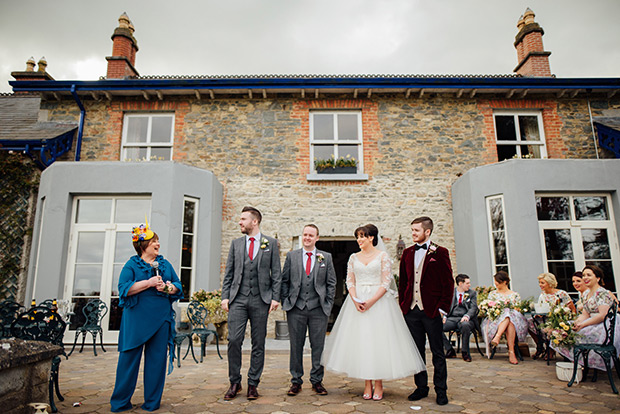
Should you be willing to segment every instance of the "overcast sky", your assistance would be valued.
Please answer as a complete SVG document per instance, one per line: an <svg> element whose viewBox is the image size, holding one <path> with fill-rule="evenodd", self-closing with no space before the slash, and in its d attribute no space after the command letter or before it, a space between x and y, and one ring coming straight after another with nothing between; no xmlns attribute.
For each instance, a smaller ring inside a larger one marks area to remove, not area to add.
<svg viewBox="0 0 620 414"><path fill-rule="evenodd" d="M620 77L620 0L216 0L89 1L85 0L0 0L0 92L10 92L10 71L25 71L25 63L32 55L37 62L44 55L48 62L48 72L57 80L90 80L106 74L107 60L112 50L111 34L118 25L118 17L126 11L135 26L139 49L135 65L141 75L150 75L373 74L444 75L467 74L511 74L517 63L513 42L519 17L528 6L535 12L537 21L546 32L543 38L545 50L552 52L550 59L552 73L560 77Z"/></svg>

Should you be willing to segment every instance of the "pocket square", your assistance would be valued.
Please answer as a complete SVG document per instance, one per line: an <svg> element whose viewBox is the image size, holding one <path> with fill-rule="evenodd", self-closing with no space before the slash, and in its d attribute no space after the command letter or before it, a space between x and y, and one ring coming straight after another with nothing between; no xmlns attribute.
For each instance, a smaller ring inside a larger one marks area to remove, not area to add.
<svg viewBox="0 0 620 414"><path fill-rule="evenodd" d="M325 264L321 264L320 267L320 268L324 268L325 266Z"/></svg>

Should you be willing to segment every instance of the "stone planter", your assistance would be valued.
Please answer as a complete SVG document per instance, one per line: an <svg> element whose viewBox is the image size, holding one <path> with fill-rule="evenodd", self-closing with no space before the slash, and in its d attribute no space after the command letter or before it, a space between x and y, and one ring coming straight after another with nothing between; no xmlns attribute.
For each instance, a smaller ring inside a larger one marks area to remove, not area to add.
<svg viewBox="0 0 620 414"><path fill-rule="evenodd" d="M316 170L318 174L356 174L357 172L357 167L335 167L337 168L332 168L318 169Z"/></svg>
<svg viewBox="0 0 620 414"><path fill-rule="evenodd" d="M275 339L278 340L288 340L289 338L289 334L288 325L286 320L278 320L276 321L275 322Z"/></svg>

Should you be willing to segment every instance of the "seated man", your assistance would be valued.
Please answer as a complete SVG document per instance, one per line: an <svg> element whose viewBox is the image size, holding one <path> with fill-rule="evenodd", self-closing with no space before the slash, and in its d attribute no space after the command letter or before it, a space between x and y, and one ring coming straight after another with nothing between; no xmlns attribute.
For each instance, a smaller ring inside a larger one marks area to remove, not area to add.
<svg viewBox="0 0 620 414"><path fill-rule="evenodd" d="M448 313L442 312L443 316L443 331L446 332L459 329L461 333L462 342L462 357L464 361L471 362L471 358L469 346L471 332L474 327L474 318L477 317L478 310L477 303L477 294L474 290L470 289L471 285L469 276L464 274L459 274L456 278L457 285L455 291L451 307ZM444 347L446 351L446 358L452 358L456 357L456 353L450 342L444 332Z"/></svg>

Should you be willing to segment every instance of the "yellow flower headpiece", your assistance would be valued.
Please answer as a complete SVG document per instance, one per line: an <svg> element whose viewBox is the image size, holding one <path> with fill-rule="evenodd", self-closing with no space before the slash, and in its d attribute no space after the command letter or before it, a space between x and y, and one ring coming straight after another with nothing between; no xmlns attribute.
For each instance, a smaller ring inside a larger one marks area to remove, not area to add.
<svg viewBox="0 0 620 414"><path fill-rule="evenodd" d="M148 221L145 215L145 220L146 224L142 224L138 226L134 226L132 229L132 242L141 241L151 240L154 236L154 232L149 228Z"/></svg>

